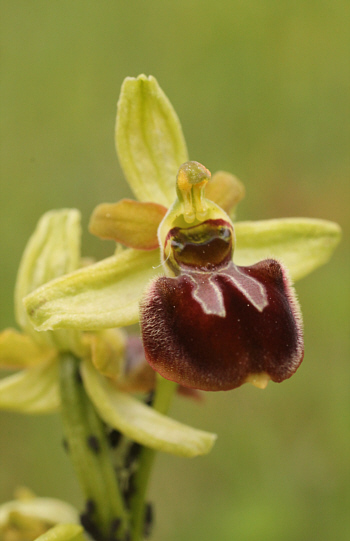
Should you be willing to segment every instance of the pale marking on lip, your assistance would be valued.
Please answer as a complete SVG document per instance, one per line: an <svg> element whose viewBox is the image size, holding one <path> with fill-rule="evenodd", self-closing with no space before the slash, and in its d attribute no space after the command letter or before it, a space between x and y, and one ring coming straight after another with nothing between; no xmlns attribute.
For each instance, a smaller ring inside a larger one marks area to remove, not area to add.
<svg viewBox="0 0 350 541"><path fill-rule="evenodd" d="M225 317L226 313L223 296L219 286L212 280L216 275L211 275L209 278L203 279L206 273L198 273L194 272L187 275L195 287L191 293L193 298L200 304L205 314L209 314L216 315L220 317ZM201 277L197 280L192 276L197 274Z"/></svg>
<svg viewBox="0 0 350 541"><path fill-rule="evenodd" d="M268 300L265 286L256 279L243 273L232 262L222 269L212 274L208 278L208 272L198 271L187 272L186 275L191 281L194 287L191 293L192 297L201 305L204 313L225 317L226 313L223 295L220 287L215 280L216 277L224 277L238 290L242 293L253 307L261 313L268 304Z"/></svg>
<svg viewBox="0 0 350 541"><path fill-rule="evenodd" d="M239 268L232 264L232 267L230 264L230 270L239 276L236 277L231 274L223 272L219 272L218 274L228 279L236 288L240 290L249 302L260 312L261 312L269 305L265 286L253 277L249 276L242 272Z"/></svg>

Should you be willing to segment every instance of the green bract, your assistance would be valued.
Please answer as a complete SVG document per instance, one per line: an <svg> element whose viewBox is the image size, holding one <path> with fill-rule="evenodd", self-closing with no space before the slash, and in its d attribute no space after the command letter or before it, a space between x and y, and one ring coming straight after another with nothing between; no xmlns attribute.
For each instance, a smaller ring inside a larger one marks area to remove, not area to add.
<svg viewBox="0 0 350 541"><path fill-rule="evenodd" d="M135 400L129 395L125 393L116 393L112 384L96 372L89 363L84 363L82 374L85 386L90 398L94 397L94 402L101 417L112 426L118 426L119 430L131 439L144 445L152 447L162 451L189 457L208 453L216 440L216 435L193 429L158 413L142 403Z"/></svg>
<svg viewBox="0 0 350 541"><path fill-rule="evenodd" d="M85 336L81 331L90 326L85 324L74 325L72 329L58 329L41 332L35 330L22 305L21 298L36 288L38 292L46 288L45 282L54 279L61 281L66 273L78 268L81 264L80 247L80 213L76 210L65 209L46 213L41 219L24 252L17 279L15 300L17 320L23 332L7 329L0 334L0 368L21 371L0 380L0 408L27 413L43 413L55 411L60 407L60 397L58 381L58 367L62 354L68 351L82 359L82 371L90 399L101 414L102 419L114 428L132 437L135 441L155 449L186 456L194 456L207 453L214 443L215 435L196 430L171 420L118 388L118 379L127 388L127 376L124 372L126 335L116 329ZM133 250L128 250L98 264L78 270L76 274L68 274L81 284L81 273L88 278L100 276L105 284L109 283L112 289L102 288L105 295L105 301L102 310L106 310L106 302L110 302L109 312L113 314L118 306L118 300L122 294L125 300L119 314L119 318L129 322L137 320L137 300L147 281L155 272L151 266L158 263L154 251L144 253ZM107 376L113 375L113 385L105 376L101 376L97 369ZM109 322L106 327L115 326ZM99 287L96 292L99 296Z"/></svg>
<svg viewBox="0 0 350 541"><path fill-rule="evenodd" d="M36 329L41 331L60 328L94 330L137 323L139 316L139 302L145 287L151 278L164 273L161 266L159 249L147 250L152 244L152 229L147 228L147 235L140 239L134 232L138 214L128 202L129 218L126 216L126 203L97 208L90 227L101 237L113 238L113 227L115 231L115 239L132 247L110 258L70 274L45 285L26 297L25 304L28 314ZM174 202L176 173L181 163L187 160L186 148L177 115L154 78L142 75L137 78L128 78L124 81L118 107L116 136L118 156L127 180L139 201L151 201L169 207ZM250 265L262 259L276 257L286 264L293 280L301 278L328 260L339 241L341 232L338 225L328 221L305 218L288 218L255 222L235 222L236 237L235 262L240 265ZM232 215L235 206L244 193L241 183L227 172L213 174L212 184L208 185L207 194L215 203L225 205L225 210ZM156 218L149 207L144 214L152 216L152 224Z"/></svg>

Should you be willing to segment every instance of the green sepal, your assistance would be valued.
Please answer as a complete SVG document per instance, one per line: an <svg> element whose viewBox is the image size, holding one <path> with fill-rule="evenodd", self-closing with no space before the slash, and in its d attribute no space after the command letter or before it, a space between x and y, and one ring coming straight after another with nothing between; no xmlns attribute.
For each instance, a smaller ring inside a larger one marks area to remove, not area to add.
<svg viewBox="0 0 350 541"><path fill-rule="evenodd" d="M108 379L101 376L90 363L83 363L81 370L86 391L104 421L134 441L153 449L181 456L190 457L207 454L211 449L216 439L216 435L189 427L155 411L155 410L128 394L117 390Z"/></svg>
<svg viewBox="0 0 350 541"><path fill-rule="evenodd" d="M83 535L83 529L80 525L76 524L60 524L55 526L34 540L37 541L86 541L87 538Z"/></svg>
<svg viewBox="0 0 350 541"><path fill-rule="evenodd" d="M58 384L58 378L57 361L51 361L35 367L21 371L13 375L3 378L0 382L0 409L15 411L25 413L49 413L57 410L60 404Z"/></svg>
<svg viewBox="0 0 350 541"><path fill-rule="evenodd" d="M28 242L22 258L17 277L15 292L15 309L17 322L37 343L49 346L53 346L59 349L79 352L80 344L77 333L70 331L60 331L53 333L38 333L34 331L23 305L23 298L37 288L57 277L76 270L80 265L80 244L81 232L79 211L74 209L64 209L48 212L41 217L34 232Z"/></svg>
<svg viewBox="0 0 350 541"><path fill-rule="evenodd" d="M236 264L242 266L248 266L267 258L275 258L281 261L288 269L292 279L297 280L305 276L329 260L341 237L341 229L336 223L324 220L304 218L287 218L261 221L235 222L236 242L236 247L233 258Z"/></svg>
<svg viewBox="0 0 350 541"><path fill-rule="evenodd" d="M97 330L128 325L138 322L139 316L139 301L145 287L150 279L159 273L160 258L159 250L145 251L136 251L128 248L114 256L65 276L43 286L25 298L24 302L29 315L36 329L40 331L59 328L74 328L82 330Z"/></svg>
<svg viewBox="0 0 350 541"><path fill-rule="evenodd" d="M136 78L129 77L124 80L119 98L116 128L116 144L119 160L127 180L137 198L141 201L153 201L169 207L175 197L175 179L179 166L188 160L187 150L179 119L170 102L158 84L155 78L141 75Z"/></svg>

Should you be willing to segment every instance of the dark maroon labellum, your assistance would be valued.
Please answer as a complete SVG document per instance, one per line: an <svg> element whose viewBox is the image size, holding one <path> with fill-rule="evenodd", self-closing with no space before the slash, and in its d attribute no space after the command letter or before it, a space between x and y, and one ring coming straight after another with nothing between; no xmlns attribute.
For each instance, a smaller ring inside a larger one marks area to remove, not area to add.
<svg viewBox="0 0 350 541"><path fill-rule="evenodd" d="M196 268L173 278L159 277L152 281L141 305L141 323L146 359L153 368L166 378L188 387L210 391L228 390L238 387L252 378L263 376L279 383L294 374L303 359L302 324L298 304L292 287L282 265L274 260L264 260L250 267L237 267L231 261L213 272L201 272ZM180 249L180 260L191 260L192 246L186 251ZM173 237L181 241L181 234ZM200 242L193 242L197 247ZM226 242L224 233L222 241Z"/></svg>

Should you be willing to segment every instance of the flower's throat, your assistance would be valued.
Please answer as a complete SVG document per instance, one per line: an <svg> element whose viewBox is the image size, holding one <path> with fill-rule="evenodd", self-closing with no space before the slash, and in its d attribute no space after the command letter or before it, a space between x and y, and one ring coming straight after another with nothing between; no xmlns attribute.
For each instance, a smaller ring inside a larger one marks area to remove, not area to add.
<svg viewBox="0 0 350 541"><path fill-rule="evenodd" d="M223 220L208 220L200 224L186 229L175 227L169 231L165 244L165 252L171 251L173 257L178 267L188 267L205 270L213 270L231 260L232 256L232 239L233 233L231 225Z"/></svg>

